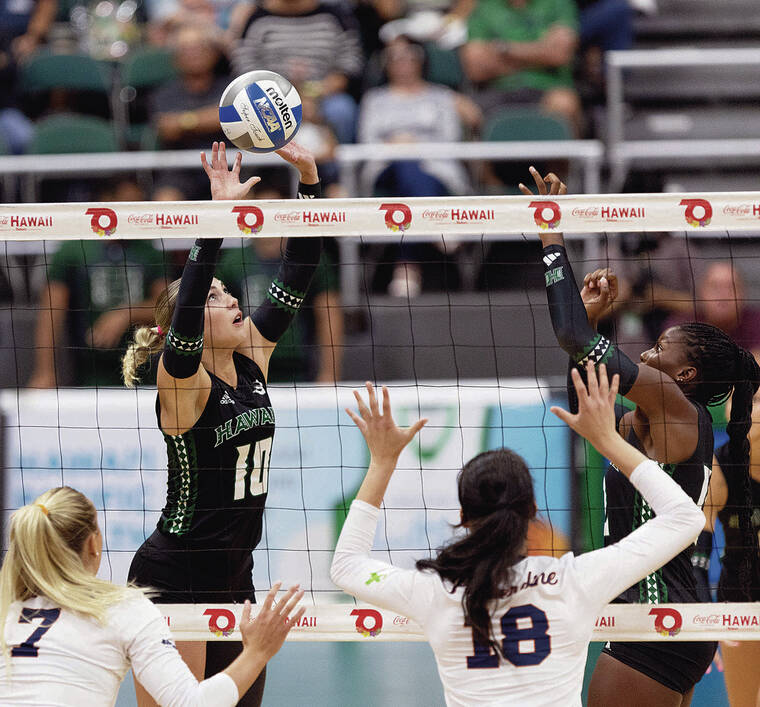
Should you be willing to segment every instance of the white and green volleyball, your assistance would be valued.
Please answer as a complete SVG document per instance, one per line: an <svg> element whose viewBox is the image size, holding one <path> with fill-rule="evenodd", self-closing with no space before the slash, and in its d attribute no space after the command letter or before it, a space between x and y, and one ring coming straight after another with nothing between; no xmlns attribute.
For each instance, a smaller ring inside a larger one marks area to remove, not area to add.
<svg viewBox="0 0 760 707"><path fill-rule="evenodd" d="M257 70L246 73L235 79L227 86L220 100L219 114L222 130L230 141L239 149L259 153L271 152L284 146L295 136L302 119L301 99L297 91L287 79L273 71Z"/></svg>

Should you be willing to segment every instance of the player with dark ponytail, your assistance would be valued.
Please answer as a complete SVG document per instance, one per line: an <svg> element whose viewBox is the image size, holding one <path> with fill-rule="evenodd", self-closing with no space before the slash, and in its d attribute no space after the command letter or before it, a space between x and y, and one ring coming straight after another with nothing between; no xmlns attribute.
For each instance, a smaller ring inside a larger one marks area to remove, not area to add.
<svg viewBox="0 0 760 707"><path fill-rule="evenodd" d="M706 498L713 455L712 418L706 406L724 401L734 392L736 403L728 428L734 455L748 460L746 436L751 422L751 399L760 379L755 359L718 328L695 322L666 329L653 347L641 354L641 363L635 364L608 339L596 331L596 324L613 304L617 290L616 275L607 269L587 274L582 293L577 287L561 233L541 233L549 312L559 345L569 354L572 366L606 363L610 372L620 374L620 392L637 405L618 422L620 435L661 466L701 508ZM588 701L590 707L604 707L618 702L620 694L634 695L627 704L684 707L690 703L693 689L711 663L716 646L713 642L649 643L609 643L598 660L590 685ZM631 603L697 602L705 598L698 589L691 563L693 543L665 565L622 593L616 601ZM617 542L652 516L652 508L612 464L605 475L605 544ZM534 168L530 169L540 195L565 195L566 187L553 173L543 179ZM533 195L530 189L520 184L523 193Z"/></svg>
<svg viewBox="0 0 760 707"><path fill-rule="evenodd" d="M458 495L462 512L461 525L469 530L463 538L442 548L436 557L417 561L417 570L432 570L456 588L463 587L463 606L473 631L481 643L499 648L492 635L488 605L510 581L514 566L523 557L528 526L537 513L530 471L522 458L510 449L498 449L481 453L467 463L458 477Z"/></svg>
<svg viewBox="0 0 760 707"><path fill-rule="evenodd" d="M461 707L477 705L579 705L587 650L598 612L624 588L649 573L691 544L705 521L703 515L675 482L616 432L614 408L619 376L609 384L604 364L599 367L599 376L591 363L587 365L587 388L576 369L572 374L579 405L577 415L553 406L552 411L615 463L657 515L616 544L575 557L524 556L528 527L536 512L531 475L523 459L508 449L483 452L466 464L457 478L463 533L453 538L430 559L418 562L416 569L401 569L370 556L382 500L401 452L426 422L422 419L408 429L399 429L393 420L388 392L384 387L381 407L372 385L367 382L368 402L355 392L359 413L348 412L365 437L370 453L370 466L343 526L331 567L331 577L340 588L359 599L410 618L422 628L435 655L447 705Z"/></svg>

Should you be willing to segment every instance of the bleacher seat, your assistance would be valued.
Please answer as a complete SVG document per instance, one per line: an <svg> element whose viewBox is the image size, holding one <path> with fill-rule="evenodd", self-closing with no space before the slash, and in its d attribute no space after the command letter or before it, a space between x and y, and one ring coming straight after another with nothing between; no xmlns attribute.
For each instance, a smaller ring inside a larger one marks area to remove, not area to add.
<svg viewBox="0 0 760 707"><path fill-rule="evenodd" d="M31 154L57 154L113 152L120 150L113 124L108 121L96 117L73 114L56 114L37 122L32 140L26 151Z"/></svg>

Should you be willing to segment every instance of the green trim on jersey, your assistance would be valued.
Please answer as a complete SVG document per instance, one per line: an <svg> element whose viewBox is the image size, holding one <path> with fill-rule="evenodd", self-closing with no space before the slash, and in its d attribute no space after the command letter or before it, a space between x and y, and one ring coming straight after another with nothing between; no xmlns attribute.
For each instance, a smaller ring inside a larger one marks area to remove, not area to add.
<svg viewBox="0 0 760 707"><path fill-rule="evenodd" d="M197 452L194 435L190 431L179 435L164 435L167 445L169 474L168 483L168 497L176 499L172 508L168 509L167 517L162 520L162 531L176 535L184 535L189 531L194 513L198 494Z"/></svg>
<svg viewBox="0 0 760 707"><path fill-rule="evenodd" d="M166 339L166 344L176 353L180 355L197 355L203 348L203 334L193 337L184 337L180 335L170 326Z"/></svg>
<svg viewBox="0 0 760 707"><path fill-rule="evenodd" d="M668 588L662 576L662 569L661 568L639 581L639 602L646 604L668 603ZM634 502L632 532L654 517L654 513L649 505L637 491ZM676 469L676 464L658 464L662 470L672 478Z"/></svg>

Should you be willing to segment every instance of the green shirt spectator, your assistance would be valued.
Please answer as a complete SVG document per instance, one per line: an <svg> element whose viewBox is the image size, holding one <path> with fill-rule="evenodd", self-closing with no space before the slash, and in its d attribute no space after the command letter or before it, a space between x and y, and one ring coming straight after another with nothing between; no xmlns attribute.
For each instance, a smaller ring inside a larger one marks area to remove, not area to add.
<svg viewBox="0 0 760 707"><path fill-rule="evenodd" d="M468 22L468 40L499 41L508 43L531 43L540 41L550 28L558 25L571 29L575 34L578 30L577 9L572 0L529 0L523 5L505 0L479 0ZM543 91L558 87L573 87L571 62L558 66L526 66L506 75L492 79L491 86L508 90L531 88Z"/></svg>
<svg viewBox="0 0 760 707"><path fill-rule="evenodd" d="M162 254L148 240L125 241L65 241L54 255L48 269L48 284L42 292L36 334L35 368L28 386L47 388L56 386L55 350L63 341L64 327L74 371L73 384L78 385L121 385L121 359L125 336L132 324L152 322L153 316L153 303L167 283L167 265Z"/></svg>
<svg viewBox="0 0 760 707"><path fill-rule="evenodd" d="M478 88L475 98L486 115L496 109L517 104L536 104L542 112L559 115L565 119L576 134L580 133L582 118L580 101L573 87L572 68L578 41L578 25L577 8L572 0L479 0L468 21L468 41L461 50L463 67L468 77Z"/></svg>
<svg viewBox="0 0 760 707"><path fill-rule="evenodd" d="M339 378L343 339L343 316L339 300L339 287L337 267L324 252L300 311L287 331L279 341L270 360L268 378L269 382L287 382L313 380L320 382L333 382ZM217 276L239 300L244 316L248 316L264 301L267 291L281 264L281 240L277 238L260 238L223 250L216 272Z"/></svg>

